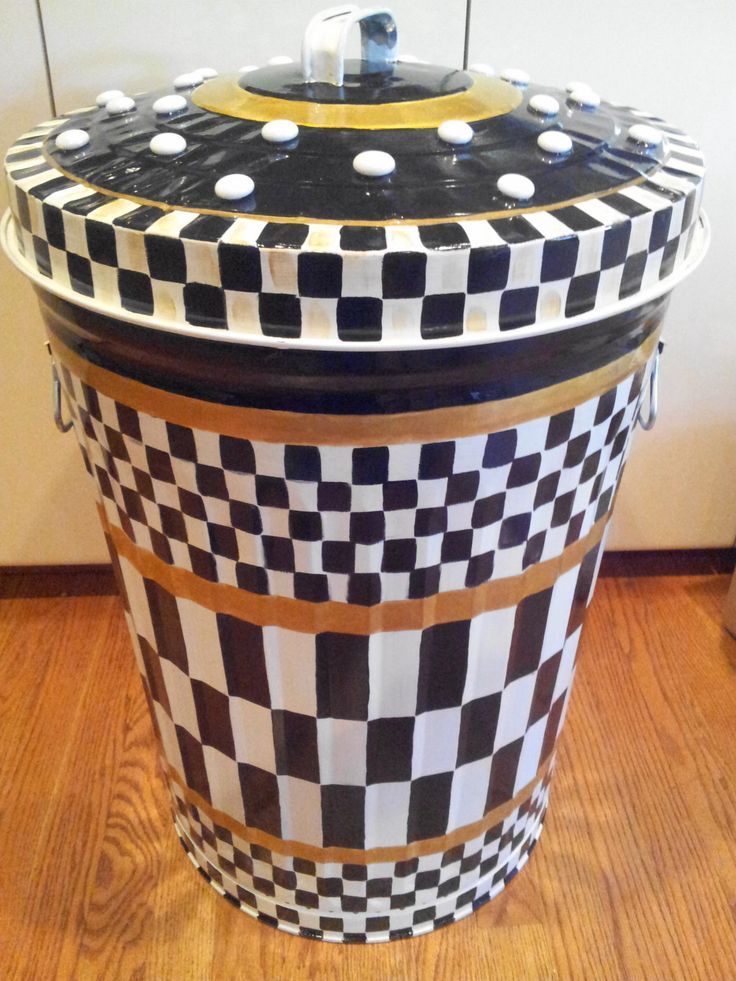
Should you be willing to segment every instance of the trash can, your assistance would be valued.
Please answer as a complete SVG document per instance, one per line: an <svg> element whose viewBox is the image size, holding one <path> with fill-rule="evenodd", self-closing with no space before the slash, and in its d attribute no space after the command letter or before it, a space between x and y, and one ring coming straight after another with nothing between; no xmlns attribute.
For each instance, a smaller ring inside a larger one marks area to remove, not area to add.
<svg viewBox="0 0 736 981"><path fill-rule="evenodd" d="M2 226L5 249L36 288L49 333L58 425L73 427L94 483L183 847L217 892L251 915L294 934L348 943L411 937L454 922L497 894L527 860L542 830L557 739L569 698L580 631L597 573L605 532L636 420L652 423L661 324L669 293L706 251L707 229L699 208L704 166L694 141L661 120L609 103L578 82L567 92L535 85L518 69L497 76L396 59L396 24L388 11L343 7L317 15L306 29L302 65L280 60L226 77L201 69L148 96L102 92L95 106L45 123L15 143L5 158L11 206ZM361 28L362 60L346 61L343 46L353 24Z"/></svg>

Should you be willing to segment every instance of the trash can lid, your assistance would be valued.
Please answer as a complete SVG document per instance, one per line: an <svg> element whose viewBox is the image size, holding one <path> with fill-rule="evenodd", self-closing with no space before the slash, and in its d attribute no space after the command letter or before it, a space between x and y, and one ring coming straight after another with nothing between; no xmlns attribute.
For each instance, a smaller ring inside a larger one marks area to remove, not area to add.
<svg viewBox="0 0 736 981"><path fill-rule="evenodd" d="M346 5L314 16L305 31L301 64L281 56L223 77L208 67L177 76L166 89L133 97L116 90L102 92L94 105L43 124L17 141L5 156L12 216L5 221L5 246L26 274L49 291L113 317L159 329L238 342L323 348L407 348L487 342L588 323L663 294L692 269L704 252L708 237L700 210L704 163L695 141L655 116L603 101L589 85L573 81L565 90L534 84L521 69L446 68L398 56L396 23L389 10ZM345 42L354 25L361 29L361 60L345 59Z"/></svg>

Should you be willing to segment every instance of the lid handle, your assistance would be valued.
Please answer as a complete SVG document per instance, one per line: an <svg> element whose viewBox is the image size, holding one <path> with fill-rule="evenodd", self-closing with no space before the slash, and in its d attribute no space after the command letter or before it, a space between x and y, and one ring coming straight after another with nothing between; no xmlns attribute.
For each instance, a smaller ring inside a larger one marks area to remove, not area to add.
<svg viewBox="0 0 736 981"><path fill-rule="evenodd" d="M302 46L302 60L304 79L309 82L321 82L341 86L344 80L345 47L350 30L356 23L361 26L361 59L377 70L391 65L397 60L397 29L393 14L387 8L361 8L351 4L329 8L320 12L309 22L304 35Z"/></svg>

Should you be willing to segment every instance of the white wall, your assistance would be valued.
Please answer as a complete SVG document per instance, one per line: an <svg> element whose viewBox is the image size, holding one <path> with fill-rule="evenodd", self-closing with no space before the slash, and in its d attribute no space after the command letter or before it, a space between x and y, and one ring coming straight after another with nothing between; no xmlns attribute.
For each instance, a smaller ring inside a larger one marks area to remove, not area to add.
<svg viewBox="0 0 736 981"><path fill-rule="evenodd" d="M524 67L538 80L559 85L574 77L589 80L605 98L656 111L702 140L709 166L706 205L713 222L713 246L705 265L675 293L666 330L669 343L663 362L662 415L654 433L639 434L619 498L609 545L615 548L730 546L736 534L736 326L731 325L736 298L727 237L736 215L731 169L735 149L726 118L728 97L736 96L728 62L736 28L736 4L725 0L650 0L645 4L622 0L614 7L576 0L541 0L512 7L474 0L469 60ZM102 87L138 91L166 83L174 74L208 63L225 72L280 52L298 56L301 33L308 16L329 2L212 0L207 4L169 0L124 0L114 5L92 0L41 0L53 94L60 113L89 103ZM51 421L49 367L32 291L0 257L0 354L4 368L0 397L0 565L106 561L106 551L96 525L91 494L72 435L58 436ZM27 0L2 0L3 35L0 50L5 70L0 99L0 148L51 114L36 7ZM394 0L403 51L447 64L462 64L466 0Z"/></svg>

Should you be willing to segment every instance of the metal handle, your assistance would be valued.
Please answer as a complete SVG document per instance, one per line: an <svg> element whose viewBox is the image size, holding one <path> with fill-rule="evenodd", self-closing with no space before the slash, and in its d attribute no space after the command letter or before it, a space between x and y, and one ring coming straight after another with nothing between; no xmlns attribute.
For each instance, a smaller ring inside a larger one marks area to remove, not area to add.
<svg viewBox="0 0 736 981"><path fill-rule="evenodd" d="M385 69L397 60L397 29L393 14L387 8L363 8L350 4L330 8L319 13L309 22L304 35L302 46L302 62L304 78L309 82L321 82L341 86L344 80L345 49L349 32L355 24L359 24L361 31L361 58L375 70Z"/></svg>
<svg viewBox="0 0 736 981"><path fill-rule="evenodd" d="M62 388L56 364L53 360L53 356L50 345L47 340L45 346L52 360L51 366L52 372L52 394L53 416L56 427L62 433L68 432L73 426L73 422L64 420L62 406Z"/></svg>
<svg viewBox="0 0 736 981"><path fill-rule="evenodd" d="M644 431L649 431L653 429L657 419L658 413L658 382L660 355L664 348L665 342L660 340L654 355L652 367L649 378L649 408L646 418L642 412L642 408L640 405L637 415L636 422Z"/></svg>

